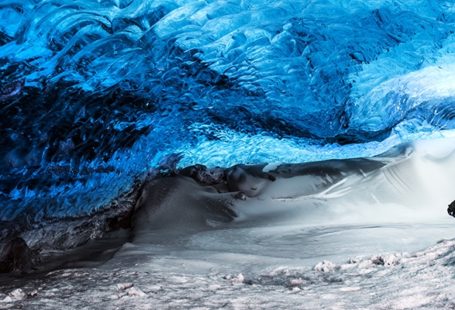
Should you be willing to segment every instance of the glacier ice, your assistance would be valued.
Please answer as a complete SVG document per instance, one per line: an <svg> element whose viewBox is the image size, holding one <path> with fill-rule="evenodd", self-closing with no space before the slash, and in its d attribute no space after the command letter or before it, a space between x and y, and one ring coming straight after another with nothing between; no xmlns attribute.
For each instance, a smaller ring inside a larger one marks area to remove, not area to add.
<svg viewBox="0 0 455 310"><path fill-rule="evenodd" d="M208 1L126 0L3 0L0 4L0 160L0 220L11 220L25 214L35 219L82 215L101 207L127 188L140 173L158 166L169 154L181 154L181 166L198 163L225 166L241 163L293 162L376 155L399 143L431 135L441 136L454 127L455 105L455 7L451 1L412 0L338 1L276 1L272 3L255 0Z"/></svg>

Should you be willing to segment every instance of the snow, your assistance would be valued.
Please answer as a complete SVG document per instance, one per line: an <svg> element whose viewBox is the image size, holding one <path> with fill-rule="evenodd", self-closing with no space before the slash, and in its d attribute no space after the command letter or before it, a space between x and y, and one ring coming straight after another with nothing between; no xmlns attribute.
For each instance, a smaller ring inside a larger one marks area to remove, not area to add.
<svg viewBox="0 0 455 310"><path fill-rule="evenodd" d="M379 255L344 262L349 268L332 268L322 271L310 266L286 267L271 272L264 269L253 273L238 267L228 274L213 269L195 273L188 270L181 270L177 273L166 271L162 264L169 264L176 259L170 257L164 262L142 259L136 267L121 259L114 259L101 267L93 268L71 269L56 271L32 280L12 282L1 286L2 291L19 284L23 288L11 290L8 301L3 300L1 306L6 309L14 309L18 307L48 309L88 308L93 309L130 308L143 309L166 309L183 308L217 309L224 307L230 309L286 309L300 307L307 309L326 308L353 309L449 309L455 305L453 290L455 282L453 261L455 257L455 240L446 240L424 250L410 254L402 258L399 263L387 265L374 263ZM104 283L126 283L125 293L119 295L118 285L104 285ZM333 265L322 261L316 265Z"/></svg>
<svg viewBox="0 0 455 310"><path fill-rule="evenodd" d="M450 182L455 168L454 139L424 141L409 147L403 154L366 161L350 161L319 163L315 173L295 174L284 171L302 169L307 166L280 166L268 172L282 177L265 182L260 193L245 200L234 199L230 193L222 193L202 187L190 179L164 179L173 190L159 191L159 181L147 189L161 198L150 202L139 210L129 242L123 244L111 259L103 262L88 262L77 269L66 268L29 278L0 278L0 307L8 309L23 308L56 309L78 308L97 309L129 308L150 309L185 309L190 308L213 309L294 309L450 309L455 307L453 291L455 284L455 241L453 233L454 220L446 214L446 206L453 198L453 193L445 183ZM219 221L215 227L204 222L210 218L210 201L221 201L231 196L230 204L239 216L232 221ZM161 212L152 212L157 207Z"/></svg>

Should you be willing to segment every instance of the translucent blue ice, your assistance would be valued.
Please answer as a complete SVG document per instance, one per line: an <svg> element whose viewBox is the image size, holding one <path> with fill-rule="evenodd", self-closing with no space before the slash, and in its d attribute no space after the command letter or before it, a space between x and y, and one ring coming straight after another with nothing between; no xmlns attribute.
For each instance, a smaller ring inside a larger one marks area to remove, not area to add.
<svg viewBox="0 0 455 310"><path fill-rule="evenodd" d="M98 209L131 185L135 177L149 168L157 167L167 155L182 154L181 166L199 163L211 166L227 166L239 163L294 162L375 155L398 143L429 135L433 136L455 127L455 4L451 1L411 0L341 0L285 1L234 0L230 1L102 0L1 0L0 6L0 220L9 220L26 213L34 219L79 215Z"/></svg>

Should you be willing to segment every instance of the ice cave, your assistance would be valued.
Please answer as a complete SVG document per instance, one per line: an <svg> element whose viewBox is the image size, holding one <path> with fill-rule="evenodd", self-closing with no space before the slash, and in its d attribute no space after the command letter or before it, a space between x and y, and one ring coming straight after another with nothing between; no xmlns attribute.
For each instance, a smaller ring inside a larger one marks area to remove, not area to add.
<svg viewBox="0 0 455 310"><path fill-rule="evenodd" d="M449 0L0 0L0 309L455 309L455 266L455 17L455 1Z"/></svg>

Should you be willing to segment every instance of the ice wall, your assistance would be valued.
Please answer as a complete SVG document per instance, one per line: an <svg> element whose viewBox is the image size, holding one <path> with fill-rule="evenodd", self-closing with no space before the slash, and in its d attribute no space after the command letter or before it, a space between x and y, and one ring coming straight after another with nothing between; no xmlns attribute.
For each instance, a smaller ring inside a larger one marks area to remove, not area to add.
<svg viewBox="0 0 455 310"><path fill-rule="evenodd" d="M180 165L200 163L210 166L265 162L290 162L375 155L398 143L455 127L455 7L452 1L413 0L409 1L244 1L52 0L3 0L0 4L0 205L0 220L10 220L25 212L35 219L85 214L104 205L130 185L134 177L150 167L156 167L169 154L182 154Z"/></svg>

